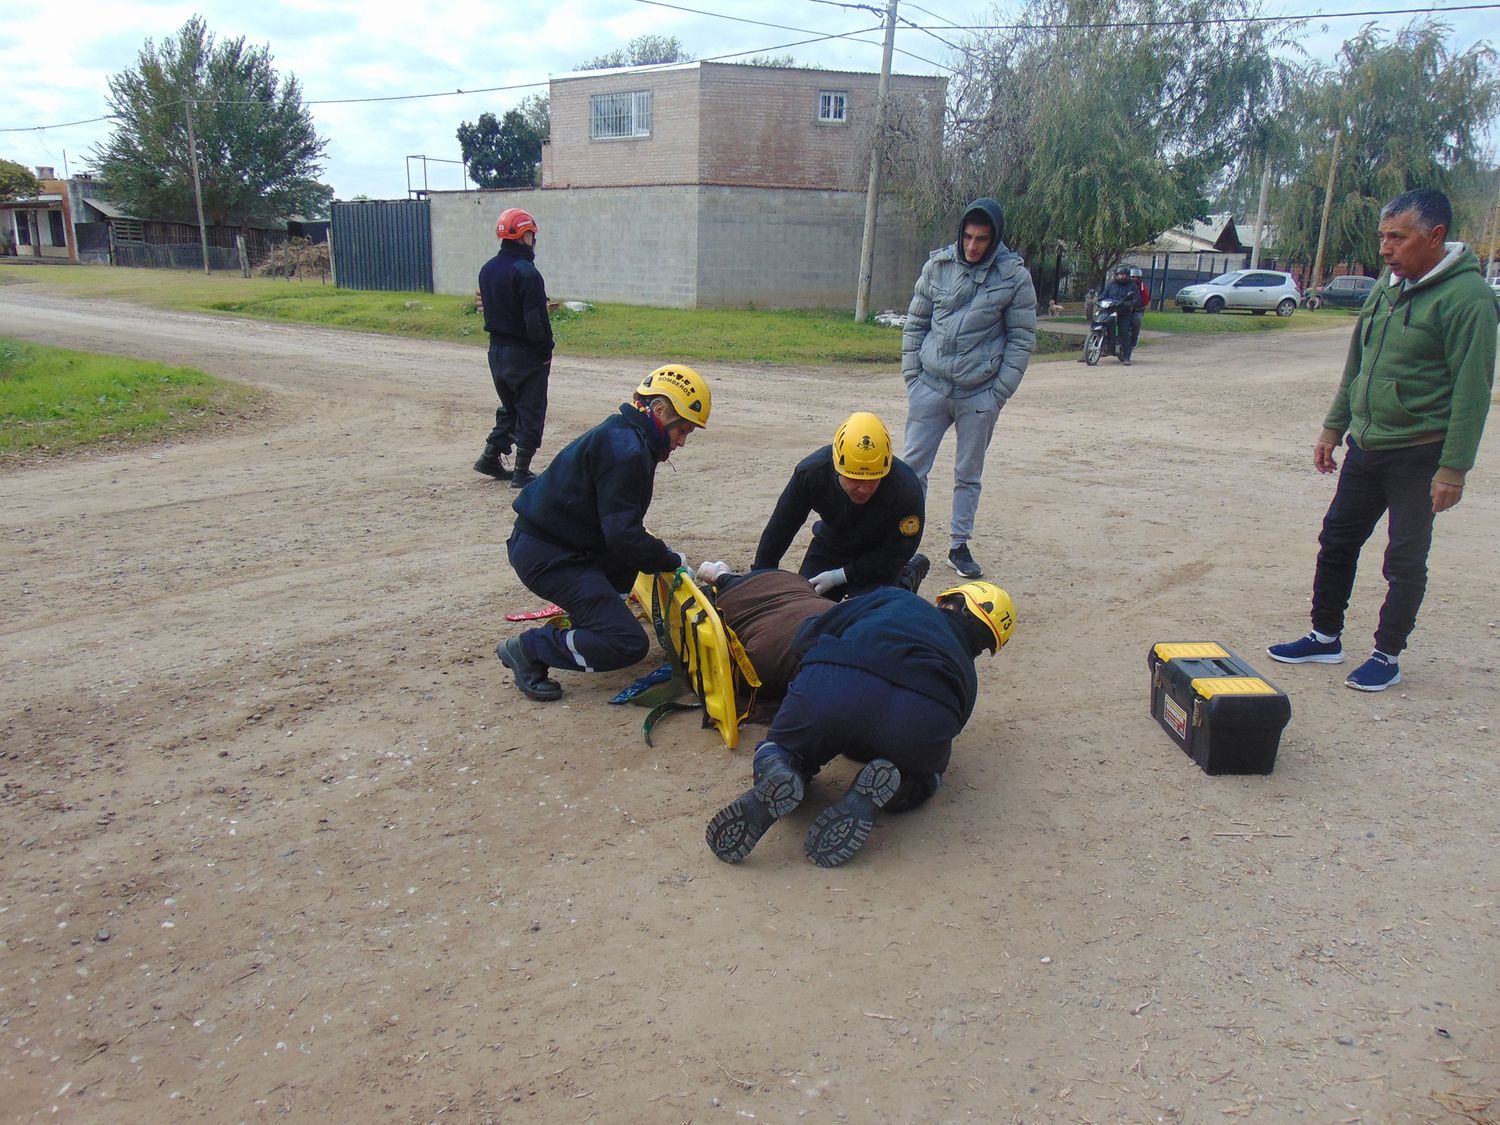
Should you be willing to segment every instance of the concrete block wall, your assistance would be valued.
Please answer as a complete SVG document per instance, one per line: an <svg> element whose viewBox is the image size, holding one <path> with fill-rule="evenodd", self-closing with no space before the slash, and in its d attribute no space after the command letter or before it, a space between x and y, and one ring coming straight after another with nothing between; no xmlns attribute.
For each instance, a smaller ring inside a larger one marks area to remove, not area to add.
<svg viewBox="0 0 1500 1125"><path fill-rule="evenodd" d="M481 264L496 252L494 220L505 207L520 206L533 213L539 225L537 260L551 297L681 308L742 307L751 303L763 308L828 307L853 309L864 211L863 192L689 186L435 193L430 196L434 289L440 293L471 294ZM871 300L872 308L905 310L918 271L935 243L894 200L886 199L881 210Z"/></svg>
<svg viewBox="0 0 1500 1125"><path fill-rule="evenodd" d="M678 68L605 74L553 80L550 85L551 140L543 161L543 186L549 188L692 184L700 181L699 158L700 129L699 74L695 64ZM652 91L652 127L651 136L592 140L590 98L598 94L640 91Z"/></svg>

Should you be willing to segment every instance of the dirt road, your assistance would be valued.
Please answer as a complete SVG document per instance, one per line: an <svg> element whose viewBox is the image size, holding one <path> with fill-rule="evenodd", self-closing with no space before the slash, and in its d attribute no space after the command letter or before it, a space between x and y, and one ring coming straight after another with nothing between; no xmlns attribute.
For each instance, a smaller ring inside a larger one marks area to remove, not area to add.
<svg viewBox="0 0 1500 1125"><path fill-rule="evenodd" d="M856 862L824 871L801 857L802 831L852 771L826 770L807 802L737 868L718 863L702 843L706 819L747 783L750 740L732 755L690 715L668 718L645 747L639 710L604 701L646 668L566 681L560 704L522 699L492 654L507 610L532 605L504 561L511 491L469 471L494 406L481 350L66 301L18 284L0 289L0 334L198 366L274 392L266 419L207 440L31 467L3 475L0 936L0 1114L11 1121L780 1122L1494 1122L1500 1105L1500 894L1496 672L1500 657L1500 435L1492 433L1464 504L1440 520L1428 598L1399 689L1371 697L1341 687L1343 668L1271 666L1263 645L1303 632L1317 527L1332 484L1310 470L1310 447L1346 345L1343 332L1153 342L1129 369L1038 362L1004 415L992 454L974 552L1019 605L1012 644L980 665L981 699L941 794L923 811L883 822ZM898 430L904 411L896 374L706 367L716 396L713 423L659 474L651 526L693 557L746 563L785 474L853 408L875 409ZM1290 693L1294 712L1272 776L1208 778L1147 715L1146 650L1159 639L1222 640ZM540 461L611 410L651 364L557 360L548 437ZM1348 638L1362 652L1382 590L1374 553L1361 578ZM928 553L945 553L951 445L935 471Z"/></svg>

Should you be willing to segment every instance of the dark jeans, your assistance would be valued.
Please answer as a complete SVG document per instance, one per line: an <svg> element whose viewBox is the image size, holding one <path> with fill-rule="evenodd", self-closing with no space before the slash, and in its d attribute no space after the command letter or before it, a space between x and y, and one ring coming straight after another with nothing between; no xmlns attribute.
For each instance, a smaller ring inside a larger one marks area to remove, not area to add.
<svg viewBox="0 0 1500 1125"><path fill-rule="evenodd" d="M1129 347L1132 352L1138 344L1144 313L1144 309L1138 309L1131 314L1129 332Z"/></svg>
<svg viewBox="0 0 1500 1125"><path fill-rule="evenodd" d="M494 427L487 439L487 445L494 445L498 452L508 454L513 449L533 453L540 448L548 402L548 386L551 360L531 348L492 342L487 355L493 383L501 404L496 411Z"/></svg>
<svg viewBox="0 0 1500 1125"><path fill-rule="evenodd" d="M1386 451L1364 451L1349 439L1335 495L1323 522L1313 590L1312 627L1321 634L1341 634L1355 579L1360 551L1383 516L1389 511L1389 539L1384 558L1383 575L1389 585L1374 638L1376 649L1395 657L1405 648L1425 592L1428 556L1434 521L1430 486L1441 455L1442 442Z"/></svg>
<svg viewBox="0 0 1500 1125"><path fill-rule="evenodd" d="M767 733L767 740L785 749L808 777L839 755L864 763L880 757L890 761L906 776L941 774L948 768L953 739L962 727L953 711L919 693L895 685L869 671L840 665L815 663L804 664L793 679Z"/></svg>
<svg viewBox="0 0 1500 1125"><path fill-rule="evenodd" d="M564 608L571 621L571 627L563 630L549 625L528 630L520 636L523 647L532 658L554 668L588 671L607 671L626 667L642 660L649 654L650 640L620 595L630 589L636 572L624 567L613 572L588 556L548 542L516 529L507 542L509 560L528 590Z"/></svg>

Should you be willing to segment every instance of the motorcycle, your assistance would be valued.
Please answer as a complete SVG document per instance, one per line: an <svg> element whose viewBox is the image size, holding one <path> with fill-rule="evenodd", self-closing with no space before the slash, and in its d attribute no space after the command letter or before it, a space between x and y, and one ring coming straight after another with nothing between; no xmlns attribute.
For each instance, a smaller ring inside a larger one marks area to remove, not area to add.
<svg viewBox="0 0 1500 1125"><path fill-rule="evenodd" d="M1128 325L1122 325L1121 316L1125 309L1124 303L1118 301L1106 299L1098 302L1084 346L1083 359L1088 366L1097 365L1101 355L1114 356L1119 354L1123 332L1129 331Z"/></svg>

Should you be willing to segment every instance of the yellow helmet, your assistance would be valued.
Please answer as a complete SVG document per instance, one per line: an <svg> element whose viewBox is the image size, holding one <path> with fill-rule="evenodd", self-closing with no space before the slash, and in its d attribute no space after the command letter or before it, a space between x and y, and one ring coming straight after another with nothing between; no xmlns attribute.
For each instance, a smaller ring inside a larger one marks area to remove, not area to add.
<svg viewBox="0 0 1500 1125"><path fill-rule="evenodd" d="M853 479L880 479L889 474L892 462L892 446L888 431L877 415L867 412L855 412L836 431L832 447L835 470L842 476Z"/></svg>
<svg viewBox="0 0 1500 1125"><path fill-rule="evenodd" d="M943 591L936 596L937 604L954 595L961 596L971 614L986 624L997 642L991 649L992 655L1005 645L1012 631L1015 619L1015 610L1011 597L1004 589L993 583L985 581L971 581Z"/></svg>
<svg viewBox="0 0 1500 1125"><path fill-rule="evenodd" d="M711 393L707 382L695 369L683 364L669 364L659 367L646 376L635 392L638 397L661 396L667 398L680 418L697 427L706 427L711 410Z"/></svg>

